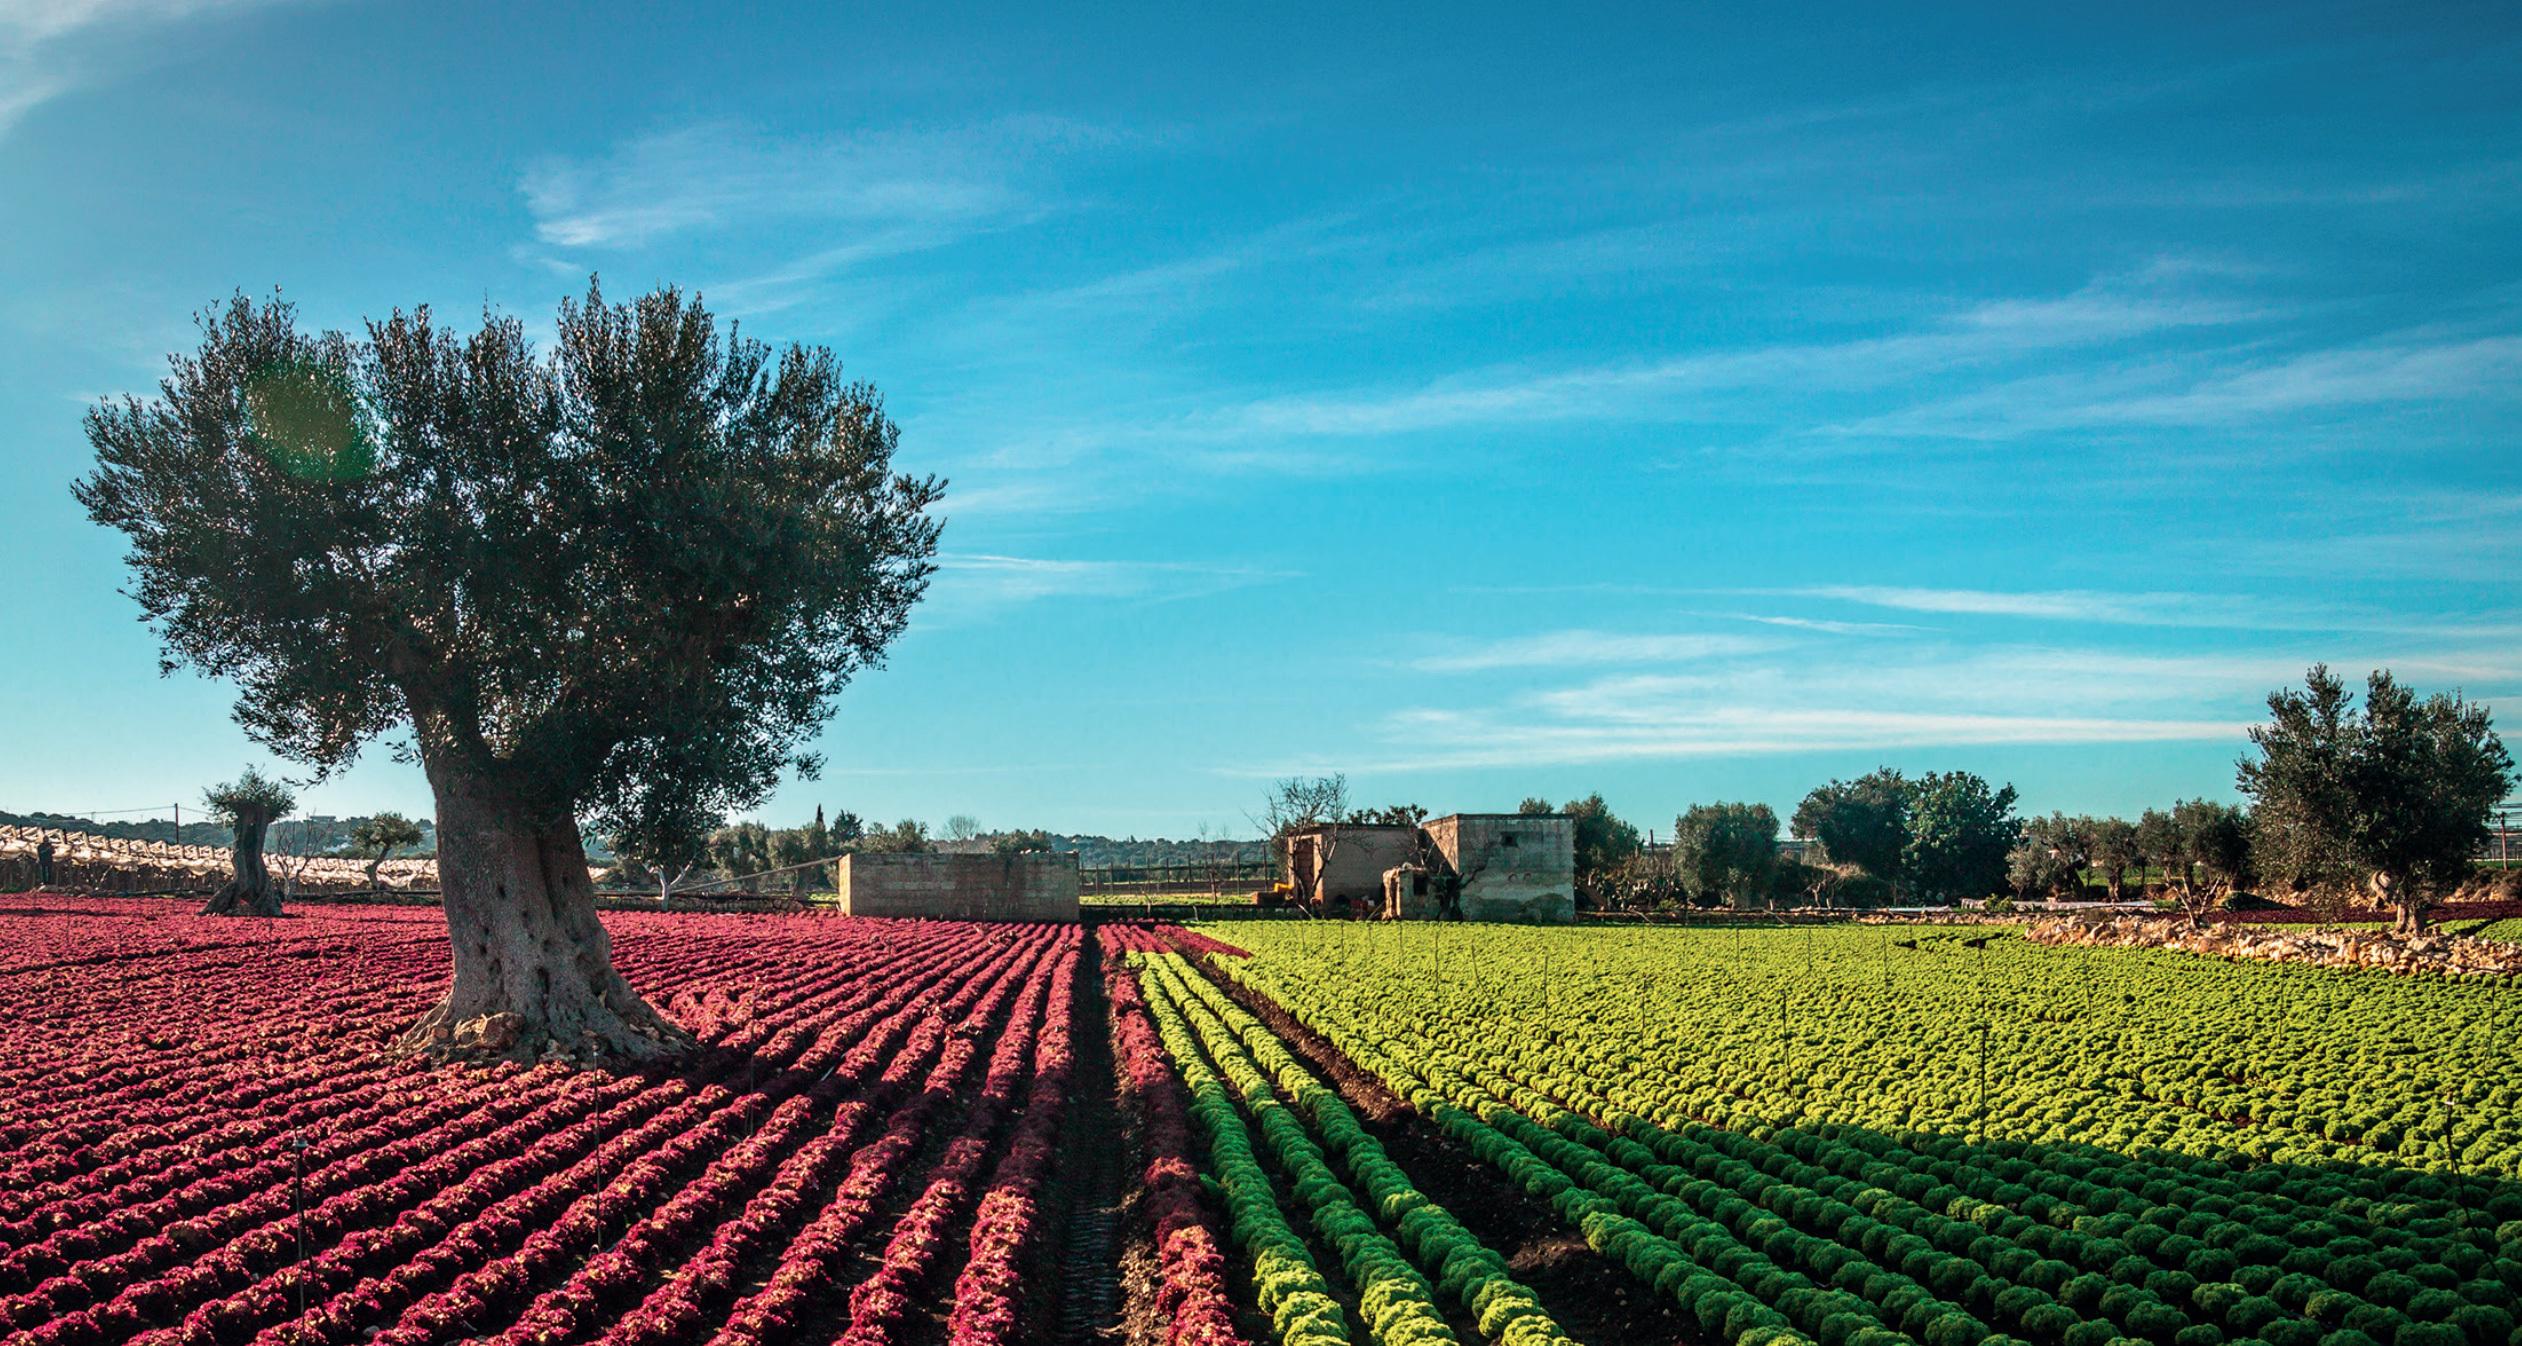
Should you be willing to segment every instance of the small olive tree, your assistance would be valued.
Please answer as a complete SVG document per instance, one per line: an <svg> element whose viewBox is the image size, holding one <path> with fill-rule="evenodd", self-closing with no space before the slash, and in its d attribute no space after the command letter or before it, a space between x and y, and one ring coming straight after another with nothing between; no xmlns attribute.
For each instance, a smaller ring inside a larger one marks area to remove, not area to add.
<svg viewBox="0 0 2522 1346"><path fill-rule="evenodd" d="M207 915L280 916L282 898L265 862L266 838L270 824L296 807L294 794L284 782L267 777L249 766L238 779L212 787L204 798L214 817L233 829L232 876L213 895L202 911Z"/></svg>
<svg viewBox="0 0 2522 1346"><path fill-rule="evenodd" d="M380 890L380 871L382 865L395 849L417 845L422 839L422 833L417 823L396 812L385 812L366 818L352 829L351 838L353 845L363 852L372 852L366 871L368 886L372 892Z"/></svg>

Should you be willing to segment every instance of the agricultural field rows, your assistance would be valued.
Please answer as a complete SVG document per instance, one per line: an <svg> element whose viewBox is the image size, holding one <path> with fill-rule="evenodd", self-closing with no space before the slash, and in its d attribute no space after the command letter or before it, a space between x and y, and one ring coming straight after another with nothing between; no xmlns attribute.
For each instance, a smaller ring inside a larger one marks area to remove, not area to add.
<svg viewBox="0 0 2522 1346"><path fill-rule="evenodd" d="M699 1059L675 1072L620 1074L557 1067L427 1068L386 1050L443 985L448 954L437 912L307 910L252 941L203 937L238 925L167 915L165 904L71 901L51 914L13 913L0 964L0 1192L0 1339L31 1343L634 1343L924 1340L978 1346L1018 1339L1073 1064L1072 1005L1082 946L1077 929L799 918L634 916L611 919L620 966L705 1044Z"/></svg>
<svg viewBox="0 0 2522 1346"><path fill-rule="evenodd" d="M435 911L314 906L252 925L194 917L160 901L37 897L0 908L0 1342L69 1343L1005 1346L1959 1346L2522 1346L2522 1184L2515 1170L2514 987L2032 944L1980 927L1705 931L1265 923L1077 928L791 916L614 913L606 918L623 971L704 1045L685 1061L637 1070L423 1064L392 1045L446 984L448 948Z"/></svg>
<svg viewBox="0 0 2522 1346"><path fill-rule="evenodd" d="M1122 935L1113 942L1128 954L1161 1039L1192 1098L1237 1242L1252 1259L1251 1283L1280 1343L1335 1346L1361 1339L1422 1344L1499 1340L1517 1346L1564 1346L1570 1339L1500 1257L1416 1186L1329 1086L1300 1063L1259 1021L1225 997L1164 940ZM1353 1322L1312 1249L1324 1248L1351 1289L1357 1320ZM1273 1186L1272 1170L1287 1175L1286 1193Z"/></svg>
<svg viewBox="0 0 2522 1346"><path fill-rule="evenodd" d="M1622 932L1493 928L1272 926L1237 933L1260 958L1248 965L1254 983L1298 1012L1339 1004L1374 1021L1405 1021L1456 1049L1518 1062L1526 1072L1574 1068L1615 1088L1642 1117L1745 1126L1799 1121L1990 1136L1998 1139L2310 1163L2346 1162L2522 1178L2521 993L2503 982L2369 976L2287 965L2226 963L2178 953L2037 947L2001 931L1842 926L1728 931L1657 929Z"/></svg>
<svg viewBox="0 0 2522 1346"><path fill-rule="evenodd" d="M2114 1346L2499 1346L2518 1341L2513 1309L2522 1286L2522 1188L2511 1180L2514 1064L2483 1047L2419 1078L2403 1063L2501 1037L2512 988L2322 974L2332 985L2295 984L2287 969L1924 937L1915 949L1876 949L1872 930L1778 933L1528 931L1471 927L1359 931L1277 924L1233 932L1256 956L1191 959L1154 949L1130 955L1152 997L1184 1007L1169 1045L1195 1089L1227 1036L1254 1060L1284 1061L1265 1026L1236 1014L1219 978L1281 1006L1459 1146L1547 1204L1595 1250L1689 1315L1711 1342L1837 1346ZM2368 1100L2362 1139L2277 1121L2288 1094L2323 1074ZM2380 1137L2440 1087L2484 1114L2442 1143ZM2231 1071L2290 1000L2312 1065ZM1976 1059L1937 1065L1934 1046L1975 1041L1982 1023L2013 1052L1991 1056L1985 1116L1975 1104ZM1282 1161L1280 1182L1318 1195L1320 1180ZM1317 1106L1308 1114L1326 1139L1340 1114ZM2131 1053L2125 1064L2098 1065L2105 1048Z"/></svg>

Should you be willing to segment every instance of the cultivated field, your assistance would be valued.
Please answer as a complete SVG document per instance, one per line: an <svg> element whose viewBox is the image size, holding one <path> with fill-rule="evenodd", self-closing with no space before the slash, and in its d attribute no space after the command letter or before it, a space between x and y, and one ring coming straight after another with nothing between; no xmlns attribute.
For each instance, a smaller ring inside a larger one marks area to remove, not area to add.
<svg viewBox="0 0 2522 1346"><path fill-rule="evenodd" d="M1038 1250L1036 1204L1069 1088L1077 930L764 917L610 917L621 967L706 1047L676 1073L612 1074L551 1066L437 1070L394 1060L385 1048L443 989L449 958L436 910L320 910L266 924L179 915L170 903L47 898L9 902L0 933L0 1336L14 1342L639 1342L938 1339L1001 1342L1026 1315L1024 1269Z"/></svg>
<svg viewBox="0 0 2522 1346"><path fill-rule="evenodd" d="M169 901L29 896L0 899L0 1338L13 1343L764 1343L1283 1346L2522 1346L2522 1063L2512 1049L2522 991L2501 978L2459 981L2029 944L1997 928L1569 929L1283 921L1093 929L800 916L616 913L604 918L625 974L705 1046L689 1061L629 1073L555 1066L426 1066L391 1047L446 983L447 938L436 910L303 906L280 920L197 918Z"/></svg>
<svg viewBox="0 0 2522 1346"><path fill-rule="evenodd" d="M2038 948L2006 937L1871 930L1613 932L1274 924L1231 930L1257 957L1187 957L1142 939L1130 957L1205 1120L1238 1242L1256 1253L1256 1286L1282 1340L1673 1340L1873 1346L2033 1342L2066 1346L2494 1346L2513 1341L2522 1273L2522 1064L2513 1051L2515 987L2220 963L2173 955ZM1631 1274L1614 1290L1571 1244Z"/></svg>

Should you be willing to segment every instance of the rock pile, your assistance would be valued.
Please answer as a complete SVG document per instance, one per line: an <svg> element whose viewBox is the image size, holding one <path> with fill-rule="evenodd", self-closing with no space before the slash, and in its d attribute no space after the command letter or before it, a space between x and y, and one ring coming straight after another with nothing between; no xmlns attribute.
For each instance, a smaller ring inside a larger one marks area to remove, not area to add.
<svg viewBox="0 0 2522 1346"><path fill-rule="evenodd" d="M2199 928L2177 919L2125 916L2101 919L2068 917L2035 920L2025 929L2027 939L2053 945L2161 948L2230 960L2253 959L2347 968L2365 968L2405 974L2508 977L2522 976L2522 944L2431 933L2406 937L2387 930L2273 929L2225 923Z"/></svg>

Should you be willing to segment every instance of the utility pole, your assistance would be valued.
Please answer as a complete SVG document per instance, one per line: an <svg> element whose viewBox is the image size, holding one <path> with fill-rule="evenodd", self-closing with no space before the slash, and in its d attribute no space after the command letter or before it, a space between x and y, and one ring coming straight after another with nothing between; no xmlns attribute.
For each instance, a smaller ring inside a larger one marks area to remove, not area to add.
<svg viewBox="0 0 2522 1346"><path fill-rule="evenodd" d="M1984 1145L1987 1141L1986 1114L1987 1063L1989 1034L1989 1025L1984 1016L1980 1025L1979 1049L1977 1117L1976 1126L1977 1136L1976 1143Z"/></svg>
<svg viewBox="0 0 2522 1346"><path fill-rule="evenodd" d="M304 1171L304 1156L309 1144L303 1137L293 1135L287 1143L293 1157L292 1195L292 1229L296 1263L292 1276L297 1312L302 1318L305 1312L304 1233L303 1225L304 1213L303 1189Z"/></svg>

